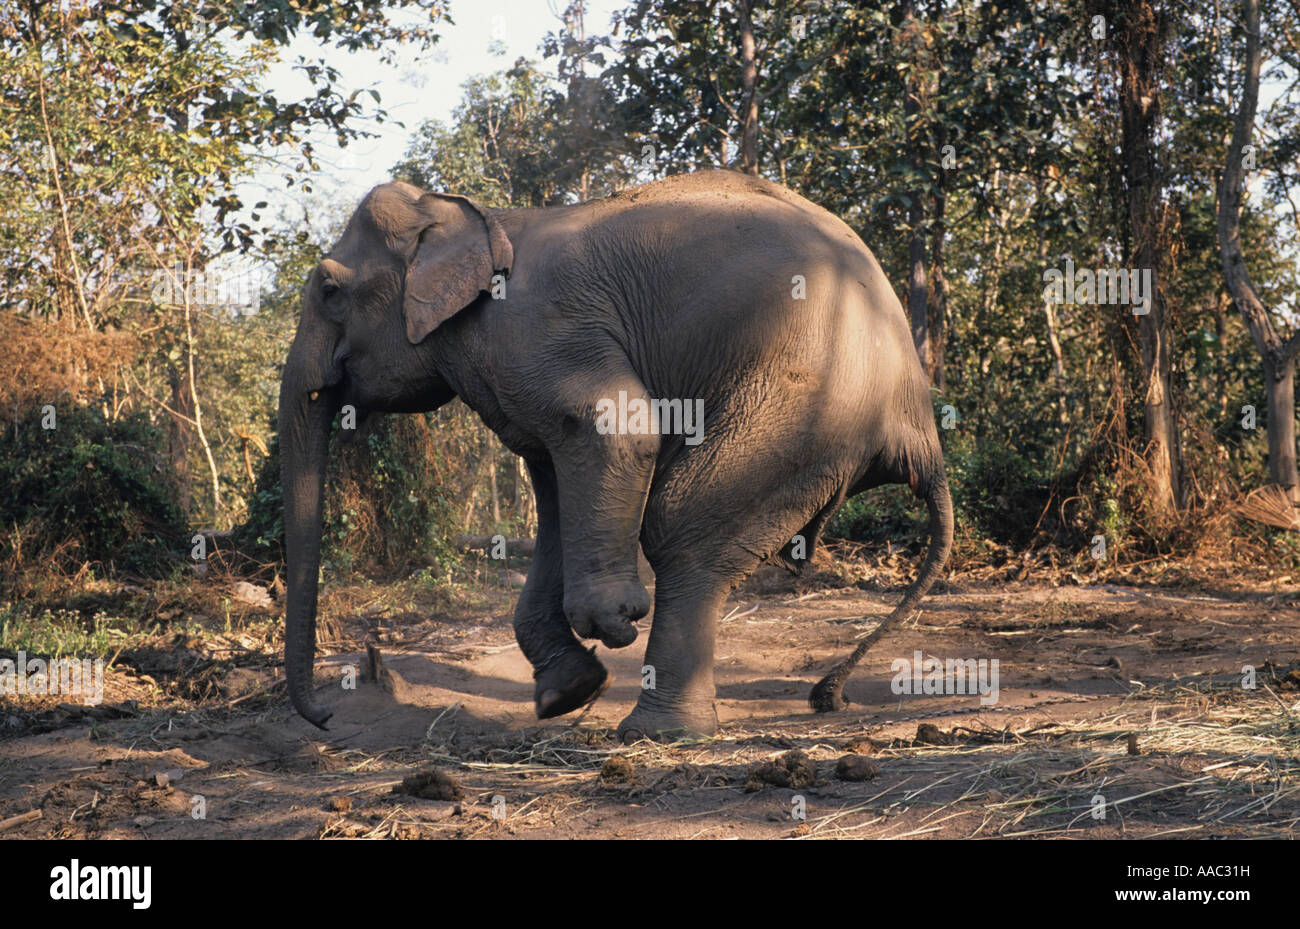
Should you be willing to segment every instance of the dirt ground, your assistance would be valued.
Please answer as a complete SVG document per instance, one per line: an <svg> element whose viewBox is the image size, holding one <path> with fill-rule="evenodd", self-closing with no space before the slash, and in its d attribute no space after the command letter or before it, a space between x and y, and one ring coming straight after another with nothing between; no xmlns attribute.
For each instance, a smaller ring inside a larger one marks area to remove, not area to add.
<svg viewBox="0 0 1300 929"><path fill-rule="evenodd" d="M1069 836L1076 837L1295 837L1300 817L1300 602L1294 586L1263 593L1210 585L1184 589L1115 584L970 581L957 577L927 599L918 614L879 643L847 686L848 710L818 717L805 704L811 685L899 595L852 586L811 589L760 578L735 593L720 624L717 657L719 732L714 738L670 745L617 745L611 731L636 702L645 635L624 651L598 650L615 678L609 691L588 710L541 727L533 715L531 671L513 641L509 619L513 593L501 589L487 607L430 615L392 609L365 591L331 607L316 675L321 699L335 711L329 733L316 731L287 707L277 653L235 633L122 655L108 674L106 700L98 708L9 698L0 704L0 837L213 838L861 838ZM977 695L898 695L891 690L891 662L920 650L926 657L999 660L999 702L984 706ZM378 644L386 673L348 689L342 684L366 664L365 643ZM1242 668L1257 668L1257 687L1242 688Z"/></svg>

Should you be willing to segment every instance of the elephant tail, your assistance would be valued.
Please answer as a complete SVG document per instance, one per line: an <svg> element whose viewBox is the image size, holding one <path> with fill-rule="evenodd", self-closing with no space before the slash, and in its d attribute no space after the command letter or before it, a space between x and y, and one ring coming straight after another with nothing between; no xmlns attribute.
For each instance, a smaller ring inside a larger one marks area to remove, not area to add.
<svg viewBox="0 0 1300 929"><path fill-rule="evenodd" d="M847 705L842 693L845 682L871 646L900 619L910 614L941 574L951 551L953 534L953 510L945 473L941 462L921 489L925 497L929 512L930 543L926 557L915 580L895 607L855 649L850 656L836 666L815 685L810 695L810 703L816 712L825 712L842 709Z"/></svg>

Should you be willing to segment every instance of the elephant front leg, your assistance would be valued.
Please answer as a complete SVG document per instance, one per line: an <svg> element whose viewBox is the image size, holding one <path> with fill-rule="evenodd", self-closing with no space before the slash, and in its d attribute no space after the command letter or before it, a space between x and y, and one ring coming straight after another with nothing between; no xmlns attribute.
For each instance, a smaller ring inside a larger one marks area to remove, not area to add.
<svg viewBox="0 0 1300 929"><path fill-rule="evenodd" d="M637 574L640 526L660 444L660 435L641 431L639 423L618 423L618 417L601 419L602 400L616 403L648 400L645 390L631 374L585 388L581 402L570 400L567 413L562 426L563 437L551 451L558 485L564 572L564 611L574 631L583 638L598 638L611 649L630 645L638 635L634 622L649 613L651 601Z"/></svg>
<svg viewBox="0 0 1300 929"><path fill-rule="evenodd" d="M536 712L539 719L547 719L573 711L595 699L608 684L608 672L598 659L575 638L563 611L564 587L558 499L555 475L548 462L528 462L528 469L534 486L538 516L538 533L534 555L525 586L517 603L513 621L516 637L525 656L534 667Z"/></svg>
<svg viewBox="0 0 1300 929"><path fill-rule="evenodd" d="M654 622L647 645L643 668L642 689L633 712L617 727L621 740L630 743L646 737L659 740L714 734L718 724L715 702L714 656L717 618L726 598L726 587L709 578L693 577L686 579L667 572L658 578Z"/></svg>

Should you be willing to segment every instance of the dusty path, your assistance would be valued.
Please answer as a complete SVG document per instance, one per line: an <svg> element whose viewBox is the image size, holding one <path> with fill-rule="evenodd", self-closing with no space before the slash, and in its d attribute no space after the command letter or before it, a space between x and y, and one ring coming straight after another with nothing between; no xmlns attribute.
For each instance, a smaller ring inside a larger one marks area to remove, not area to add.
<svg viewBox="0 0 1300 929"><path fill-rule="evenodd" d="M616 680L586 715L541 727L532 715L530 670L512 640L505 595L500 609L428 620L401 616L343 620L344 639L378 638L389 674L386 684L341 685L362 651L322 656L316 674L322 698L335 712L329 733L320 733L290 713L267 656L247 653L218 666L217 688L190 701L141 698L158 687L123 664L111 673L106 704L92 711L0 703L0 820L40 808L41 819L12 826L0 836L197 837L867 837L1039 835L1295 836L1300 808L1300 610L1284 597L1099 586L966 588L956 583L879 644L847 687L848 711L815 717L804 703L811 684L896 597L851 588L766 596L738 592L719 630L719 736L692 744L617 746L609 732L636 702L645 637L619 653L599 649ZM979 696L899 695L891 691L891 661L924 657L998 660L999 701L983 706ZM390 792L407 776L436 767L453 776L461 798L439 801ZM813 767L795 768L793 787L751 777L758 765L793 749L805 752ZM867 780L844 781L835 774L838 759L857 753ZM1242 667L1258 668L1258 688L1242 689Z"/></svg>

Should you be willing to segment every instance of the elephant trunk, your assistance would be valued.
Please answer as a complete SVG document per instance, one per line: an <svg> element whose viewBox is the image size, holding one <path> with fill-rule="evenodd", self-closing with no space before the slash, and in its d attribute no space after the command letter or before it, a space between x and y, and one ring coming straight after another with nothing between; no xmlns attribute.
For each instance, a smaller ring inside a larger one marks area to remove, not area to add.
<svg viewBox="0 0 1300 929"><path fill-rule="evenodd" d="M945 472L941 463L935 476L924 490L929 512L930 543L928 551L917 577L902 599L868 636L864 638L849 657L839 664L814 686L810 696L810 703L815 711L822 712L843 709L846 704L842 694L844 685L853 670L873 644L896 622L910 613L940 576L951 552L954 527L953 509Z"/></svg>
<svg viewBox="0 0 1300 929"><path fill-rule="evenodd" d="M297 388L292 352L281 390L278 425L279 429L287 579L285 651L285 665L288 690L294 708L306 719L323 730L332 713L314 701L312 681L316 639L317 588L320 559L325 476L330 428L334 412L333 390L308 391Z"/></svg>

